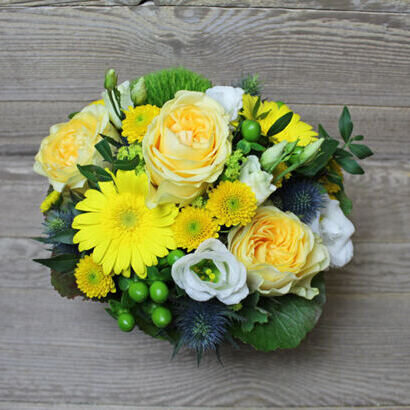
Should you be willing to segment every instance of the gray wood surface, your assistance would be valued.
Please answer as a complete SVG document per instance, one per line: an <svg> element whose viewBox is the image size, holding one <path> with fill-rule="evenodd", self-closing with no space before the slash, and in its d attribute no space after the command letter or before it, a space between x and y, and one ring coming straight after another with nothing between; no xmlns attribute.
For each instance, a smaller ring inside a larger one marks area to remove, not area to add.
<svg viewBox="0 0 410 410"><path fill-rule="evenodd" d="M321 407L362 406L366 408L410 408L410 397L410 152L410 24L409 1L225 0L156 0L157 7L149 2L134 8L139 0L47 0L0 0L0 409L74 409L103 410L137 408L192 408ZM264 95L283 100L315 126L320 122L334 135L342 104L350 104L356 132L364 135L377 155L365 161L365 177L347 177L348 192L356 204L352 218L356 226L354 261L343 269L327 272L328 302L319 324L298 349L266 355L244 346L240 351L223 348L224 368L210 355L197 370L193 355L185 351L170 363L171 346L138 333L122 334L100 304L61 299L51 287L47 270L31 262L31 258L47 256L44 247L28 238L41 233L41 215L37 209L48 186L44 179L32 173L33 156L50 126L99 96L106 67L115 66L123 80L149 71L180 63L210 76L217 83L227 83L244 72L259 72L265 84Z"/></svg>

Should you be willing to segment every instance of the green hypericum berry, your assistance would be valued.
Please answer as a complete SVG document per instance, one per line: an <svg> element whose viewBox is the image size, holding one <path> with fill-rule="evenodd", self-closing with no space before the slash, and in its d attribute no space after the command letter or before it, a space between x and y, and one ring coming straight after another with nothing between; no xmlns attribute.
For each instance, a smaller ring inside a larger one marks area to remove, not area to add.
<svg viewBox="0 0 410 410"><path fill-rule="evenodd" d="M151 285L149 289L149 293L152 300L157 303L163 303L167 300L169 292L169 290L167 286L164 282L160 281L156 281L151 284Z"/></svg>
<svg viewBox="0 0 410 410"><path fill-rule="evenodd" d="M128 292L129 295L131 299L138 303L142 303L143 302L148 298L149 292L148 287L145 283L140 281L141 282L132 282L129 287Z"/></svg>
<svg viewBox="0 0 410 410"><path fill-rule="evenodd" d="M245 139L250 142L257 142L261 134L261 128L260 124L256 121L252 120L246 120L242 122L241 127L241 133L244 138Z"/></svg>
<svg viewBox="0 0 410 410"><path fill-rule="evenodd" d="M151 301L147 301L142 304L142 309L146 314L151 315L156 308L160 306L156 303Z"/></svg>
<svg viewBox="0 0 410 410"><path fill-rule="evenodd" d="M182 250L178 249L177 249L170 252L167 257L168 264L172 266L176 261L184 256L185 256L185 254Z"/></svg>
<svg viewBox="0 0 410 410"><path fill-rule="evenodd" d="M169 325L169 324L172 320L172 315L170 310L164 307L160 306L155 309L154 310L151 317L154 324L156 326L159 328L164 328Z"/></svg>
<svg viewBox="0 0 410 410"><path fill-rule="evenodd" d="M135 323L135 320L133 316L129 313L121 313L118 318L117 322L119 327L122 331L127 332L131 331L134 327Z"/></svg>

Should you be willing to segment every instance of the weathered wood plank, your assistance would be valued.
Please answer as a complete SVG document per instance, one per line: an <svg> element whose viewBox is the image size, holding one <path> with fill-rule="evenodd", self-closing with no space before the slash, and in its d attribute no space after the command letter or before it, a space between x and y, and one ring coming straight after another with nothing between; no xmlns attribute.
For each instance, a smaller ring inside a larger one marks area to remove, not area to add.
<svg viewBox="0 0 410 410"><path fill-rule="evenodd" d="M400 163L369 161L365 161L366 174L362 176L348 176L346 185L348 193L354 202L354 209L352 219L357 229L355 236L356 241L392 242L410 241L408 202L410 195L410 165L406 163ZM0 198L2 198L2 207L0 211L0 235L10 237L20 236L25 237L37 236L41 231L42 216L38 208L47 190L47 184L46 179L33 173L32 166L34 160L30 157L0 157Z"/></svg>
<svg viewBox="0 0 410 410"><path fill-rule="evenodd" d="M54 7L63 6L67 7L76 6L137 6L145 0L0 0L0 8L5 7L15 7L50 6Z"/></svg>
<svg viewBox="0 0 410 410"><path fill-rule="evenodd" d="M140 7L28 8L2 9L0 15L2 42L0 65L2 89L0 101L78 101L95 94L101 85L106 67L115 66L123 79L172 65L183 65L211 76L215 83L226 82L236 78L243 72L259 72L266 85L266 95L280 95L285 102L307 104L351 104L410 107L410 40L408 35L410 19L408 14L241 8L159 7L147 5Z"/></svg>
<svg viewBox="0 0 410 410"><path fill-rule="evenodd" d="M2 121L2 126L0 130L0 155L17 154L23 154L34 155L37 151L41 140L48 134L50 126L56 123L67 121L67 115L72 112L78 111L93 98L98 98L98 91L94 90L87 100L82 101L42 102L0 102L0 117ZM407 159L410 154L410 145L407 131L410 125L410 108L400 108L366 107L356 106L351 108L351 112L355 125L355 133L365 135L368 144L376 154L379 160L389 159L402 160ZM291 108L301 115L303 120L317 127L319 122L334 136L338 136L337 122L342 110L342 105L334 106L294 104L290 104ZM282 96L275 93L274 95L263 94L268 98L282 100ZM24 111L24 121L21 121L21 111Z"/></svg>
<svg viewBox="0 0 410 410"><path fill-rule="evenodd" d="M82 403L157 406L242 406L254 408L258 406L357 406L404 405L410 403L410 372L410 297L382 295L377 297L331 295L320 323L298 349L268 354L257 353L247 346L236 352L227 346L221 353L226 366L221 367L213 356L206 356L198 371L193 354L184 351L170 363L171 346L138 333L124 334L117 329L115 323L104 311L100 304L65 301L52 291L0 289L0 298L2 306L0 344L0 395L3 400L12 401L78 404Z"/></svg>
<svg viewBox="0 0 410 410"><path fill-rule="evenodd" d="M358 10L363 11L396 12L401 12L406 13L410 12L409 2L405 0L390 0L386 1L380 0L361 1L347 0L332 0L328 1L318 0L153 0L156 5L177 6L229 7L278 8L305 9L316 9L353 11Z"/></svg>
<svg viewBox="0 0 410 410"><path fill-rule="evenodd" d="M337 294L382 294L386 293L395 294L410 293L410 275L402 273L410 266L410 243L388 243L356 242L355 247L355 256L352 262L344 268L339 270L332 270L326 273L326 284L328 293ZM51 288L49 270L31 260L35 258L45 258L50 256L45 245L26 238L0 238L0 258L2 262L0 287L5 288L38 289Z"/></svg>

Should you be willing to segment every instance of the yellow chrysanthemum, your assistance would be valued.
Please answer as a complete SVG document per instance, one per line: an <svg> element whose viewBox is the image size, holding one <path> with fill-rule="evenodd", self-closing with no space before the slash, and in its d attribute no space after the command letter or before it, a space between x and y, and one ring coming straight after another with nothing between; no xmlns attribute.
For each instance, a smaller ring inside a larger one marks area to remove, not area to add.
<svg viewBox="0 0 410 410"><path fill-rule="evenodd" d="M331 199L336 199L335 195L334 194L338 193L341 189L339 185L328 180L328 179L325 175L320 178L319 177L319 182L323 185L329 195ZM334 160L332 159L329 163L326 168L338 174L342 179L343 181L343 173L342 169L338 163Z"/></svg>
<svg viewBox="0 0 410 410"><path fill-rule="evenodd" d="M94 261L103 266L104 273L109 274L112 270L118 275L132 267L136 274L143 278L146 277L146 267L158 264L157 257L165 257L168 253L168 249L175 249L172 226L179 210L174 204L166 204L150 209L144 204L148 193L148 180L145 174L136 175L134 171L122 171L118 170L112 181L99 183L101 191L90 189L86 191L84 200L78 203L76 208L85 212L74 217L73 228L79 230L74 237L74 243L79 244L80 251L94 248L93 253Z"/></svg>
<svg viewBox="0 0 410 410"><path fill-rule="evenodd" d="M125 118L122 123L122 128L123 130L122 135L127 138L127 139L130 144L136 141L141 142L146 132L149 125L152 121L160 112L160 108L147 104L149 105L138 106L134 108L130 107L125 113Z"/></svg>
<svg viewBox="0 0 410 410"><path fill-rule="evenodd" d="M205 240L211 238L217 238L218 236L219 225L206 209L190 206L182 209L175 221L173 228L176 243L178 247L186 248L189 251L195 249Z"/></svg>
<svg viewBox="0 0 410 410"><path fill-rule="evenodd" d="M245 225L250 222L256 211L257 205L257 201L254 193L248 185L238 181L223 181L214 189L210 192L208 201L206 207L217 220L223 225L229 226L241 224L241 225Z"/></svg>
<svg viewBox="0 0 410 410"><path fill-rule="evenodd" d="M78 288L89 298L98 298L105 297L109 292L114 293L116 292L115 284L111 275L105 275L100 264L95 263L92 257L87 255L80 260L74 272Z"/></svg>
<svg viewBox="0 0 410 410"><path fill-rule="evenodd" d="M51 207L58 202L59 198L60 200L61 193L60 193L56 191L51 191L43 201L40 206L40 209L42 213L45 213L50 210Z"/></svg>
<svg viewBox="0 0 410 410"><path fill-rule="evenodd" d="M289 142L293 142L299 139L298 145L305 146L316 140L317 133L313 130L311 125L300 121L300 117L298 114L294 113L290 122L284 130L274 136L274 139L278 142L285 140ZM266 135L271 126L280 118L292 110L284 104L280 105L275 102L265 101L260 104L256 117L264 113L269 112L264 119L257 120L261 127L261 131L263 135ZM256 119L253 115L253 109L256 103L258 97L247 94L243 94L243 111L240 113L247 119Z"/></svg>

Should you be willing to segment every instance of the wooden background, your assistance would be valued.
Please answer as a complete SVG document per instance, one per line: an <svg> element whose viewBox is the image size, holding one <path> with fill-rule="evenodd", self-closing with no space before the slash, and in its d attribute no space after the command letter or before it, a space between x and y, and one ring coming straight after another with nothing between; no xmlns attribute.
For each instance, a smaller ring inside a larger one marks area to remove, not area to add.
<svg viewBox="0 0 410 410"><path fill-rule="evenodd" d="M286 407L393 406L409 408L410 404L410 103L410 3L406 0L158 0L141 4L136 0L0 0L0 409L95 409L221 407ZM44 179L32 173L33 155L51 125L65 120L68 113L79 110L87 102L98 97L107 67L117 67L121 81L153 70L181 64L210 76L216 84L226 84L244 72L259 72L265 84L264 95L284 101L316 127L319 121L334 135L343 103L351 107L356 133L364 134L377 155L365 161L366 176L348 178L348 191L355 203L353 218L356 228L354 261L343 270L327 272L328 302L319 325L297 350L263 354L246 347L238 351L223 349L224 368L208 355L197 370L193 354L185 351L170 363L171 347L137 332L122 334L100 305L62 299L50 286L47 270L31 262L31 258L47 256L41 245L28 239L41 233L41 216L37 208L48 186Z"/></svg>

